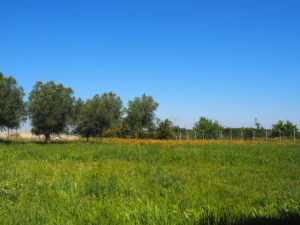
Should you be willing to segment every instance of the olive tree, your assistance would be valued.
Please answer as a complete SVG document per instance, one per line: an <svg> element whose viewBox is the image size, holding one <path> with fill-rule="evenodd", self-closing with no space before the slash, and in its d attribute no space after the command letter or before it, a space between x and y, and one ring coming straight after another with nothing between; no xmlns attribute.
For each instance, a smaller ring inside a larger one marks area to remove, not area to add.
<svg viewBox="0 0 300 225"><path fill-rule="evenodd" d="M172 122L170 120L166 119L164 121L160 121L158 124L157 132L157 136L155 136L159 139L171 139L172 137Z"/></svg>
<svg viewBox="0 0 300 225"><path fill-rule="evenodd" d="M1 73L0 74L0 127L9 129L18 128L22 122L26 120L26 115L25 104L23 100L23 96L25 95L23 89L12 76L6 77Z"/></svg>
<svg viewBox="0 0 300 225"><path fill-rule="evenodd" d="M153 127L154 123L155 116L154 111L158 108L159 104L150 96L145 95L144 93L141 97L137 97L133 100L128 102L128 107L126 110L127 115L125 119L123 124L129 129L130 133L136 137L137 139L140 135L142 130L145 129L150 129Z"/></svg>
<svg viewBox="0 0 300 225"><path fill-rule="evenodd" d="M45 136L46 142L50 142L50 134L58 134L62 132L65 128L69 119L72 115L72 106L74 101L73 94L73 90L70 88L66 88L61 84L56 84L52 81L45 83L38 81L34 86L32 90L29 95L28 109L32 127L32 132L38 135L42 134Z"/></svg>
<svg viewBox="0 0 300 225"><path fill-rule="evenodd" d="M208 138L214 137L215 138L219 137L220 131L222 130L222 126L220 125L218 121L212 121L212 120L205 117L200 117L198 121L198 122L195 123L193 128L197 133L201 133L204 132Z"/></svg>
<svg viewBox="0 0 300 225"><path fill-rule="evenodd" d="M122 107L122 102L120 98L115 93L109 92L110 93L105 93L100 96L96 95L91 99L85 101L80 108L79 113L76 124L76 131L83 136L87 138L87 142L89 139L89 137L96 137L103 136L104 129L114 128L118 127L120 123L123 110Z"/></svg>

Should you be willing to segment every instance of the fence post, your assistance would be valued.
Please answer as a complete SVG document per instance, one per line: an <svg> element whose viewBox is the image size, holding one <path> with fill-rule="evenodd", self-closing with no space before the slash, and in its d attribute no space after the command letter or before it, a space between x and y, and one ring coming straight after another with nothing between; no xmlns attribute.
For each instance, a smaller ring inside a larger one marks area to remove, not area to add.
<svg viewBox="0 0 300 225"><path fill-rule="evenodd" d="M281 130L279 130L279 139L281 143Z"/></svg>
<svg viewBox="0 0 300 225"><path fill-rule="evenodd" d="M267 129L266 131L266 142L267 140Z"/></svg>
<svg viewBox="0 0 300 225"><path fill-rule="evenodd" d="M242 139L243 141L243 130L241 130Z"/></svg>
<svg viewBox="0 0 300 225"><path fill-rule="evenodd" d="M221 138L220 136L221 140L223 140L222 131L221 129L221 136L220 134Z"/></svg>
<svg viewBox="0 0 300 225"><path fill-rule="evenodd" d="M195 133L195 141L197 137L196 136L196 130Z"/></svg>
<svg viewBox="0 0 300 225"><path fill-rule="evenodd" d="M232 141L232 128L230 131L230 138Z"/></svg>
<svg viewBox="0 0 300 225"><path fill-rule="evenodd" d="M187 129L186 134L187 136L186 137L188 141L188 131Z"/></svg>
<svg viewBox="0 0 300 225"><path fill-rule="evenodd" d="M204 131L202 131L203 137L203 141L205 139L204 136Z"/></svg>
<svg viewBox="0 0 300 225"><path fill-rule="evenodd" d="M294 128L294 142L296 142L296 130Z"/></svg>
<svg viewBox="0 0 300 225"><path fill-rule="evenodd" d="M179 135L181 141L181 130L180 132L180 137Z"/></svg>
<svg viewBox="0 0 300 225"><path fill-rule="evenodd" d="M255 131L253 129L253 140L255 140Z"/></svg>

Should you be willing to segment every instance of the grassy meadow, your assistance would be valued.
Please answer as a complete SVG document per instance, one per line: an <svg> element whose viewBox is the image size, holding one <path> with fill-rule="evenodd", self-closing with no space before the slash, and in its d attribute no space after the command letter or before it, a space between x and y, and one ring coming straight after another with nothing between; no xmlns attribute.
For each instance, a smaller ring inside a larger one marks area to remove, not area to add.
<svg viewBox="0 0 300 225"><path fill-rule="evenodd" d="M292 143L282 144L258 142L183 142L177 143L173 142L157 142L142 143L117 140L103 143L63 142L48 144L24 141L8 142L0 141L0 224L55 224L60 225L83 224L151 224L155 225L162 224L221 224L245 224L300 224L300 145Z"/></svg>

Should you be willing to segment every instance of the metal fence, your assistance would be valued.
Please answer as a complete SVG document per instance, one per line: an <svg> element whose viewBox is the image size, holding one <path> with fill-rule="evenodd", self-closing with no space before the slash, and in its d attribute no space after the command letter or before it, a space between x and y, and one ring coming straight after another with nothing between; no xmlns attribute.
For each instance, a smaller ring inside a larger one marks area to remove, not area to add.
<svg viewBox="0 0 300 225"><path fill-rule="evenodd" d="M276 131L269 129L258 129L260 130L252 129L222 129L222 130L206 132L208 131L200 131L188 130L176 132L173 133L173 139L186 140L267 140L276 140L280 141L287 140L295 140L300 139L300 133L296 130L292 131L287 135L280 131Z"/></svg>

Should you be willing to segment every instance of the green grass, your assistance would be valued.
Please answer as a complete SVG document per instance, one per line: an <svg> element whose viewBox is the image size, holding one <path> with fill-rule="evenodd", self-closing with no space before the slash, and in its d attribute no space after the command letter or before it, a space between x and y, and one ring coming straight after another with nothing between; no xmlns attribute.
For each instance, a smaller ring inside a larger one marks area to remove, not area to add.
<svg viewBox="0 0 300 225"><path fill-rule="evenodd" d="M300 224L300 147L295 145L279 146L272 144L241 145L227 144L210 144L198 146L121 145L114 144L72 143L42 144L26 142L0 143L0 224L57 224L61 225L70 224L202 224Z"/></svg>

